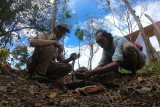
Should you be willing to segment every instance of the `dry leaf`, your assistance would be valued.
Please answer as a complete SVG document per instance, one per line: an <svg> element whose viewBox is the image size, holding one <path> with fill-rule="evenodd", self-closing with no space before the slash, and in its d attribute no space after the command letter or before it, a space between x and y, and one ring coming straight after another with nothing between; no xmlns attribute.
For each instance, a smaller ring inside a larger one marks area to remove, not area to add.
<svg viewBox="0 0 160 107"><path fill-rule="evenodd" d="M147 87L142 87L141 90L143 92L150 92L152 89L153 88Z"/></svg>
<svg viewBox="0 0 160 107"><path fill-rule="evenodd" d="M37 102L36 104L35 102L35 107L42 107L42 103Z"/></svg>
<svg viewBox="0 0 160 107"><path fill-rule="evenodd" d="M11 68L10 65L6 64L2 64L4 65L1 65L0 69L2 73L8 72Z"/></svg>
<svg viewBox="0 0 160 107"><path fill-rule="evenodd" d="M0 91L5 92L7 92L8 86L0 86Z"/></svg>
<svg viewBox="0 0 160 107"><path fill-rule="evenodd" d="M33 95L35 94L35 93L33 89L29 88L28 90L32 96Z"/></svg>
<svg viewBox="0 0 160 107"><path fill-rule="evenodd" d="M9 92L13 94L17 93L17 90L12 90L12 92Z"/></svg>
<svg viewBox="0 0 160 107"><path fill-rule="evenodd" d="M56 91L52 91L50 94L50 95L47 96L52 99L56 97L58 94Z"/></svg>
<svg viewBox="0 0 160 107"><path fill-rule="evenodd" d="M80 88L78 88L74 91L79 92L86 94L92 93L96 93L100 91L103 91L104 90L102 86L98 86L94 85L92 86L88 86Z"/></svg>
<svg viewBox="0 0 160 107"><path fill-rule="evenodd" d="M143 81L143 78L142 77L138 77L138 81L141 82Z"/></svg>
<svg viewBox="0 0 160 107"><path fill-rule="evenodd" d="M35 94L34 89L34 85L29 85L28 91L29 91L31 95L34 95Z"/></svg>

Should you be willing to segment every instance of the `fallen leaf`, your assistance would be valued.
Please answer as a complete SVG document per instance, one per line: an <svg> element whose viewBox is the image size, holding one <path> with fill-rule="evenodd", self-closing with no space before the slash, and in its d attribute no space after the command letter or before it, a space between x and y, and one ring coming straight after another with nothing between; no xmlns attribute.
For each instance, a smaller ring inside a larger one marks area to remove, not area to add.
<svg viewBox="0 0 160 107"><path fill-rule="evenodd" d="M35 86L33 85L29 85L29 88L34 89Z"/></svg>
<svg viewBox="0 0 160 107"><path fill-rule="evenodd" d="M1 65L0 69L2 73L4 73L10 71L11 68L10 65L6 64L2 64L4 65Z"/></svg>
<svg viewBox="0 0 160 107"><path fill-rule="evenodd" d="M143 81L143 78L142 77L138 77L138 81L141 82Z"/></svg>
<svg viewBox="0 0 160 107"><path fill-rule="evenodd" d="M13 94L17 93L17 90L13 90L12 92L9 92Z"/></svg>
<svg viewBox="0 0 160 107"><path fill-rule="evenodd" d="M1 86L0 89L0 91L5 92L7 92L8 87L6 86Z"/></svg>
<svg viewBox="0 0 160 107"><path fill-rule="evenodd" d="M143 92L148 92L152 90L152 88L148 87L142 87L141 90Z"/></svg>
<svg viewBox="0 0 160 107"><path fill-rule="evenodd" d="M3 100L2 101L1 100L2 104L8 104L10 102Z"/></svg>
<svg viewBox="0 0 160 107"><path fill-rule="evenodd" d="M47 96L52 99L56 97L58 94L56 91L52 91L50 94L50 95Z"/></svg>
<svg viewBox="0 0 160 107"><path fill-rule="evenodd" d="M34 85L29 85L28 91L29 91L31 95L34 95L35 94L34 89Z"/></svg>
<svg viewBox="0 0 160 107"><path fill-rule="evenodd" d="M42 103L35 103L35 107L42 107Z"/></svg>
<svg viewBox="0 0 160 107"><path fill-rule="evenodd" d="M85 94L94 93L98 93L96 92L103 91L104 90L102 86L98 86L94 85L92 86L88 86L80 88L78 88L74 91L79 92Z"/></svg>
<svg viewBox="0 0 160 107"><path fill-rule="evenodd" d="M28 90L32 96L33 95L35 94L35 93L33 89L29 88Z"/></svg>

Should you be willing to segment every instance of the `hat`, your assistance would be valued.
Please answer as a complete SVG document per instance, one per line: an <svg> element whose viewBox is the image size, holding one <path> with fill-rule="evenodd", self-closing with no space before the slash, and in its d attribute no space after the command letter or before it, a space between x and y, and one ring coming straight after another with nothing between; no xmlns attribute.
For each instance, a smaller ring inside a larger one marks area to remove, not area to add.
<svg viewBox="0 0 160 107"><path fill-rule="evenodd" d="M70 28L67 24L63 23L58 24L56 27L61 27L66 29L66 32L70 33Z"/></svg>

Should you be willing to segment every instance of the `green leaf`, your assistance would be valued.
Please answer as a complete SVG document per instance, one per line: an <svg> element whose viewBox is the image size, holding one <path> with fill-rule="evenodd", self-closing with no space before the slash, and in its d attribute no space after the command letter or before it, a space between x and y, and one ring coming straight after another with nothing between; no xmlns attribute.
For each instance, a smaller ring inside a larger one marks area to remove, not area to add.
<svg viewBox="0 0 160 107"><path fill-rule="evenodd" d="M65 14L66 18L71 18L71 16L68 10Z"/></svg>
<svg viewBox="0 0 160 107"><path fill-rule="evenodd" d="M78 28L75 33L75 34L78 38L78 39L82 41L84 36L84 32L80 29Z"/></svg>
<svg viewBox="0 0 160 107"><path fill-rule="evenodd" d="M9 52L4 48L0 48L0 64L1 64L6 60L9 55Z"/></svg>

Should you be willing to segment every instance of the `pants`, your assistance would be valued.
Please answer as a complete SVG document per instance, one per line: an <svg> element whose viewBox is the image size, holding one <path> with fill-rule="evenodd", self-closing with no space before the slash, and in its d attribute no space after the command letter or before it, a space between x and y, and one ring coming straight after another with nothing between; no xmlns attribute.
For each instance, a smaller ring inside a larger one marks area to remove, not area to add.
<svg viewBox="0 0 160 107"><path fill-rule="evenodd" d="M63 63L53 62L51 61L53 57L56 53L54 52L56 52L56 48L52 45L50 46L49 46L42 48L35 48L35 49L32 56L28 61L27 63L27 67L30 73L31 72L32 74L36 74L35 73L43 76L47 76L50 79L55 79L60 78L66 75L70 72L71 72L72 68L73 67L69 64Z"/></svg>

